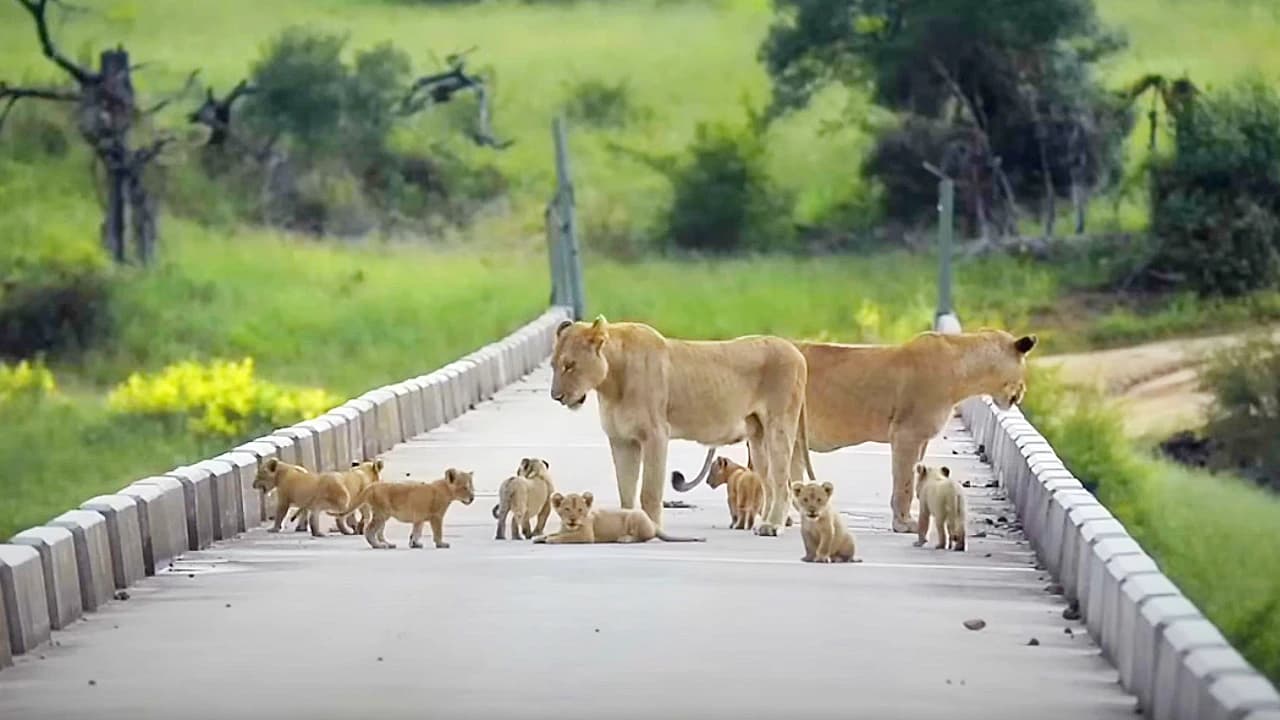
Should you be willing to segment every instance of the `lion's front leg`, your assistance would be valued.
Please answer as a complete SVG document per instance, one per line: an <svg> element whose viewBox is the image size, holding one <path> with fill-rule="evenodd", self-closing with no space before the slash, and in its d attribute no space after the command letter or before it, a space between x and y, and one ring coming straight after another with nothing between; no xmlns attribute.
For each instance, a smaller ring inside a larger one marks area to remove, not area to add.
<svg viewBox="0 0 1280 720"><path fill-rule="evenodd" d="M641 508L652 521L656 528L661 528L662 502L665 485L668 448L668 439L666 435L652 434L643 445L643 476L641 490Z"/></svg>
<svg viewBox="0 0 1280 720"><path fill-rule="evenodd" d="M609 439L619 494L620 507L624 509L634 509L636 500L636 492L641 466L641 446L639 442L630 440L610 437Z"/></svg>
<svg viewBox="0 0 1280 720"><path fill-rule="evenodd" d="M892 482L891 509L893 514L892 525L893 532L904 533L916 532L917 527L910 515L910 509L914 494L914 469L928 440L920 441L912 437L891 437L892 459Z"/></svg>

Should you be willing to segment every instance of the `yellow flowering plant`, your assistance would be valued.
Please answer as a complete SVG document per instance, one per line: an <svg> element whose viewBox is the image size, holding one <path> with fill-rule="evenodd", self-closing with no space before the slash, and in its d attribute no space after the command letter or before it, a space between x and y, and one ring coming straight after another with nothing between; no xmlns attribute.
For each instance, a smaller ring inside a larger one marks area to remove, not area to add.
<svg viewBox="0 0 1280 720"><path fill-rule="evenodd" d="M40 361L32 362L24 360L10 366L0 361L0 405L4 405L19 398L41 399L55 394L57 390L54 374Z"/></svg>
<svg viewBox="0 0 1280 720"><path fill-rule="evenodd" d="M246 357L239 361L216 359L207 364L191 361L175 363L152 375L134 373L112 390L108 397L108 405L113 411L144 416L185 418L191 431L197 434L238 438L265 426L278 427L314 417L339 403L338 399L322 389L285 387L255 377L253 358Z"/></svg>

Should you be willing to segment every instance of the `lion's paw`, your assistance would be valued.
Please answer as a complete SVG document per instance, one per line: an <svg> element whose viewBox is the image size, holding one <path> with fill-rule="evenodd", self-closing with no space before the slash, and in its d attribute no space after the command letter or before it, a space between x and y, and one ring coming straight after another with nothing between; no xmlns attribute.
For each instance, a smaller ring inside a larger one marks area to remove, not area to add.
<svg viewBox="0 0 1280 720"><path fill-rule="evenodd" d="M908 533L917 532L917 522L916 522L910 518L902 519L895 518L893 521L892 528L895 533Z"/></svg>
<svg viewBox="0 0 1280 720"><path fill-rule="evenodd" d="M436 549L446 549L450 548L450 543L441 541L435 544Z"/></svg>
<svg viewBox="0 0 1280 720"><path fill-rule="evenodd" d="M754 532L757 536L775 537L781 534L777 527L768 523L762 523L761 525L757 526Z"/></svg>

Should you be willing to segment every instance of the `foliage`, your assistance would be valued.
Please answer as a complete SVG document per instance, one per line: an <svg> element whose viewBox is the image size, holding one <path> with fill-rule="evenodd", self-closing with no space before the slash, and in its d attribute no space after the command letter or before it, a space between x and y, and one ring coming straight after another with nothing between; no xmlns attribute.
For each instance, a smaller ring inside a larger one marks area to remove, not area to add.
<svg viewBox="0 0 1280 720"><path fill-rule="evenodd" d="M109 329L110 269L99 245L89 236L79 238L65 234L72 231L53 218L39 218L34 213L0 212L0 252L0 357L31 357L39 353L77 350L91 346L105 336ZM13 188L0 184L0 207Z"/></svg>
<svg viewBox="0 0 1280 720"><path fill-rule="evenodd" d="M674 194L667 221L667 234L671 246L681 249L717 252L788 250L795 234L791 219L792 199L771 181L766 164L767 147L760 118L750 115L745 126L736 127L721 123L699 125L684 161L672 176Z"/></svg>
<svg viewBox="0 0 1280 720"><path fill-rule="evenodd" d="M192 361L176 363L153 375L134 373L110 392L107 399L108 407L115 412L155 417L186 417L190 431L196 434L237 438L254 429L285 426L320 415L341 401L322 389L300 389L282 387L255 377L252 357L240 361L214 360L207 365Z"/></svg>
<svg viewBox="0 0 1280 720"><path fill-rule="evenodd" d="M628 123L645 115L641 110L633 105L631 87L625 79L613 83L600 79L592 78L579 81L567 87L564 109L568 118L588 126L599 128L624 128Z"/></svg>
<svg viewBox="0 0 1280 720"><path fill-rule="evenodd" d="M899 200L898 192L921 184L911 173L927 177L920 165L921 156L960 181L960 208L975 226L985 226L989 218L1011 228L1013 207L1022 202L1049 212L1057 199L1071 197L1071 187L1091 188L1120 173L1122 144L1131 120L1121 103L1101 90L1093 69L1097 61L1123 46L1122 38L1101 25L1091 0L926 0L922 2L899 0L776 0L777 16L759 53L773 80L775 115L806 106L818 90L835 82L857 90L869 84L874 101L915 120L903 132L890 128L864 172L885 182L893 218L915 222L932 216L934 202Z"/></svg>
<svg viewBox="0 0 1280 720"><path fill-rule="evenodd" d="M1153 229L1159 245L1147 268L1147 280L1158 285L1185 287L1204 295L1237 295L1280 284L1280 93L1255 78L1223 91L1200 95L1175 109L1175 145L1172 155L1154 163L1152 187Z"/></svg>
<svg viewBox="0 0 1280 720"><path fill-rule="evenodd" d="M11 366L0 361L0 405L5 405L15 401L28 400L39 400L55 394L57 390L54 374L40 361L33 362L25 360Z"/></svg>
<svg viewBox="0 0 1280 720"><path fill-rule="evenodd" d="M1269 336L1252 337L1240 345L1226 347L1213 356L1201 376L1202 389L1212 393L1213 401L1205 432L1221 445L1234 470L1242 470L1251 475L1258 474L1276 490L1280 490L1280 447L1276 447L1275 438L1280 435L1280 342Z"/></svg>

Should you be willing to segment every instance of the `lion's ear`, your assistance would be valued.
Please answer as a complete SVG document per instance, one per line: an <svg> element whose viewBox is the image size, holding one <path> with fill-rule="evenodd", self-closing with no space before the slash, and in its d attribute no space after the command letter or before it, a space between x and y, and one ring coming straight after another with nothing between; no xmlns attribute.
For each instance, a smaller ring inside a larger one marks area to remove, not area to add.
<svg viewBox="0 0 1280 720"><path fill-rule="evenodd" d="M591 330L600 330L604 328L608 323L607 319L602 314L596 315L596 317L591 326Z"/></svg>
<svg viewBox="0 0 1280 720"><path fill-rule="evenodd" d="M373 465L374 469L380 472L384 469L385 465L383 459L379 458L374 461Z"/></svg>
<svg viewBox="0 0 1280 720"><path fill-rule="evenodd" d="M608 333L607 322L602 314L595 319L589 329L589 341L592 347L598 350L602 347L608 337Z"/></svg>
<svg viewBox="0 0 1280 720"><path fill-rule="evenodd" d="M943 477L950 477L950 471L947 466L943 466L939 469Z"/></svg>
<svg viewBox="0 0 1280 720"><path fill-rule="evenodd" d="M914 466L915 475L919 478L922 478L927 472L927 468L923 463Z"/></svg>
<svg viewBox="0 0 1280 720"><path fill-rule="evenodd" d="M277 458L273 457L268 459L264 464L264 468L269 472L273 473L277 470L279 462Z"/></svg>
<svg viewBox="0 0 1280 720"><path fill-rule="evenodd" d="M1015 342L1014 346L1016 351L1020 354L1025 355L1033 349L1037 343L1038 339L1035 334L1030 334L1019 338Z"/></svg>
<svg viewBox="0 0 1280 720"><path fill-rule="evenodd" d="M573 325L573 321L569 320L564 320L557 326L556 333L557 337L562 334L564 330Z"/></svg>
<svg viewBox="0 0 1280 720"><path fill-rule="evenodd" d="M829 481L823 483L821 487L828 498L831 497L834 491L834 485Z"/></svg>
<svg viewBox="0 0 1280 720"><path fill-rule="evenodd" d="M552 495L551 499L551 503L553 508L559 508L562 504L564 500L564 496L558 492Z"/></svg>
<svg viewBox="0 0 1280 720"><path fill-rule="evenodd" d="M587 507L591 507L593 503L594 498L592 493L590 491L582 493L582 496L587 506Z"/></svg>
<svg viewBox="0 0 1280 720"><path fill-rule="evenodd" d="M454 484L458 483L460 472L454 468L447 468L444 475L446 480L449 484Z"/></svg>
<svg viewBox="0 0 1280 720"><path fill-rule="evenodd" d="M545 468L549 470L550 465L548 460L542 459L541 460Z"/></svg>
<svg viewBox="0 0 1280 720"><path fill-rule="evenodd" d="M798 495L801 491L803 487L803 484L799 482L793 482L791 485L791 490L794 495Z"/></svg>

